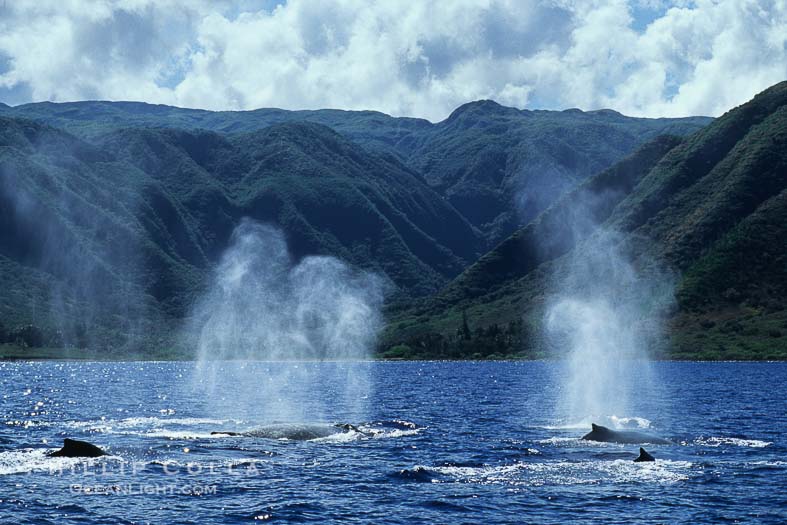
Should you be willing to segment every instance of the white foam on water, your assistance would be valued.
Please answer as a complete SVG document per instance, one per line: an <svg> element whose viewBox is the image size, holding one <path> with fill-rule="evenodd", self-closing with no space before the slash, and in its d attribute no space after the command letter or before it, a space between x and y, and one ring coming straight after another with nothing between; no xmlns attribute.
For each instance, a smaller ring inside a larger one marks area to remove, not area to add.
<svg viewBox="0 0 787 525"><path fill-rule="evenodd" d="M448 480L438 478L431 480L436 483L452 482L490 484L498 483L529 486L595 484L603 482L614 483L672 483L688 479L692 463L684 461L658 460L651 463L635 463L630 460L619 460L570 462L566 461L538 462L523 462L499 466L466 467L458 466L418 467L452 479Z"/></svg>
<svg viewBox="0 0 787 525"><path fill-rule="evenodd" d="M50 457L47 454L59 449L29 448L0 452L0 475L6 475L45 471L54 474L91 466L103 461L120 458L110 456L104 456L100 458L84 458Z"/></svg>
<svg viewBox="0 0 787 525"><path fill-rule="evenodd" d="M513 481L513 477L522 469L523 463L510 464L512 465L471 467L467 466L446 466L428 467L420 466L415 469L425 469L431 472L435 472L441 475L452 478L456 481L467 483L478 483L482 484L501 483L505 483ZM434 479L432 481L437 483L444 482L444 480Z"/></svg>
<svg viewBox="0 0 787 525"><path fill-rule="evenodd" d="M347 431L341 430L334 434L328 436L317 438L312 439L307 441L313 442L336 443L342 443L354 441L362 438L365 436L360 432L351 430Z"/></svg>
<svg viewBox="0 0 787 525"><path fill-rule="evenodd" d="M200 427L210 426L211 430L217 430L224 426L243 424L240 420L201 418L175 418L143 417L132 417L118 420L112 419L100 419L84 421L71 421L63 424L67 428L93 433L128 435L137 435L151 437L160 437L178 439L196 439L204 437L210 437L210 431ZM185 429L181 427L198 427L193 429Z"/></svg>
<svg viewBox="0 0 787 525"><path fill-rule="evenodd" d="M393 422L392 423L408 428L413 429L417 429L418 425L415 423L409 421L396 419L391 421Z"/></svg>
<svg viewBox="0 0 787 525"><path fill-rule="evenodd" d="M16 427L30 428L43 426L47 426L49 423L39 421L25 420L8 420L3 423L7 426Z"/></svg>
<svg viewBox="0 0 787 525"><path fill-rule="evenodd" d="M185 461L170 459L161 459L153 460L143 463L146 465L156 465L161 466L170 471L180 469L186 469L195 474L209 474L228 469L240 472L244 469L252 470L257 468L270 466L272 462L268 459L230 459L218 460L210 458L204 461L194 460Z"/></svg>
<svg viewBox="0 0 787 525"><path fill-rule="evenodd" d="M209 432L202 432L183 430L184 431L157 429L141 432L117 432L118 434L131 435L135 435L154 438L162 438L174 440L185 440L212 439L221 438L226 436L212 434Z"/></svg>
<svg viewBox="0 0 787 525"><path fill-rule="evenodd" d="M580 441L580 437L552 437L535 441L539 444L550 445L554 445L559 446L569 444L575 444Z"/></svg>
<svg viewBox="0 0 787 525"><path fill-rule="evenodd" d="M83 421L72 421L63 423L66 427L78 429L95 427L96 428L123 428L146 427L160 427L164 425L179 425L183 426L202 425L214 425L237 424L242 423L238 420L224 419L200 418L137 417L131 417L117 420L104 418L100 419Z"/></svg>
<svg viewBox="0 0 787 525"><path fill-rule="evenodd" d="M772 461L765 460L761 461L748 462L747 465L756 466L781 467L787 467L787 461L782 461L776 460Z"/></svg>
<svg viewBox="0 0 787 525"><path fill-rule="evenodd" d="M730 437L699 437L693 443L704 446L717 447L724 445L729 445L754 448L763 448L772 445L772 442L753 439L746 439Z"/></svg>
<svg viewBox="0 0 787 525"><path fill-rule="evenodd" d="M416 428L414 424L410 424L411 426L405 429L389 429L367 426L359 426L357 431L353 430L345 431L343 430L334 434L324 437L312 439L311 442L328 442L339 443L348 442L365 439L391 439L419 435L426 427Z"/></svg>
<svg viewBox="0 0 787 525"><path fill-rule="evenodd" d="M694 464L688 461L684 461L657 459L653 462L644 462L636 463L630 460L619 459L611 461L602 462L602 470L609 474L617 482L643 482L670 483L688 479L690 470Z"/></svg>
<svg viewBox="0 0 787 525"><path fill-rule="evenodd" d="M166 460L155 460L150 462L150 464L166 465L184 468L202 467L227 468L249 465L262 465L270 463L270 460L252 459L239 460L235 459L227 460L218 460L212 459L207 461L202 461L192 460L188 461Z"/></svg>
<svg viewBox="0 0 787 525"><path fill-rule="evenodd" d="M406 437L418 435L425 428L419 428L417 429L407 429L409 430L400 429L385 431L375 434L373 437L377 439Z"/></svg>
<svg viewBox="0 0 787 525"><path fill-rule="evenodd" d="M535 441L539 444L558 446L568 446L597 447L608 447L612 446L622 448L623 444L603 442L583 440L578 436L576 437L553 437Z"/></svg>

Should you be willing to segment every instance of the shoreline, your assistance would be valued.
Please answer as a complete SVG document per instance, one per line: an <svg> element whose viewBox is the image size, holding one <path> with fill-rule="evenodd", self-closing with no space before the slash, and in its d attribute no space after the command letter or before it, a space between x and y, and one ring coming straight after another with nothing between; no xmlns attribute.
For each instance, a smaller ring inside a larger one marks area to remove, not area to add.
<svg viewBox="0 0 787 525"><path fill-rule="evenodd" d="M165 362L182 363L197 363L197 359L173 357L141 356L132 355L115 358L111 358L96 356L84 356L80 357L72 356L12 356L0 355L0 363L41 362L116 363L161 363ZM394 363L421 362L456 362L463 363L508 362L512 363L521 362L559 362L565 360L558 358L536 357L516 357L510 356L497 359L485 359L469 358L465 359L435 358L426 357L420 358L392 358L372 357L360 360L273 360L258 359L236 360L215 360L219 362L264 362L268 363L307 362L371 362ZM704 359L696 357L677 358L673 357L660 357L646 360L651 362L696 363L787 363L787 359L775 359L771 358L755 359Z"/></svg>
<svg viewBox="0 0 787 525"><path fill-rule="evenodd" d="M11 362L38 362L43 361L78 362L198 362L195 358L176 351L165 351L145 353L133 353L123 354L110 352L102 353L82 349L42 348L28 348L6 344L0 346L0 363ZM453 358L430 355L422 355L387 357L378 353L360 361L391 362L502 362L561 361L561 358L538 353L533 355L509 354L498 354L494 357L477 358L472 356ZM647 360L653 362L738 362L745 363L776 362L787 362L787 356L767 354L759 358L736 358L717 355L709 356L704 351L694 352L661 352ZM313 359L311 360L291 360L295 362L341 362L345 360ZM286 362L290 360L239 359L236 361Z"/></svg>

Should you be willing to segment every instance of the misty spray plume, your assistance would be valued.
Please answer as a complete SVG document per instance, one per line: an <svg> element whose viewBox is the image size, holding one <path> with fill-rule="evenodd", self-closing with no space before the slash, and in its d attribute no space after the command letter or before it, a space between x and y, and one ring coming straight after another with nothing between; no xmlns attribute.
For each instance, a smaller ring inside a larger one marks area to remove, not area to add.
<svg viewBox="0 0 787 525"><path fill-rule="evenodd" d="M89 146L67 140L53 132L48 136L42 132L29 147L39 155L37 164L22 156L7 156L0 167L0 252L20 265L19 273L30 277L25 285L13 290L25 299L15 299L20 316L41 330L44 347L87 348L96 351L138 351L154 323L155 313L151 308L139 252L141 229L134 214L137 206L135 190L101 172L102 179L96 177L89 156L80 150ZM65 170L58 162L70 168Z"/></svg>
<svg viewBox="0 0 787 525"><path fill-rule="evenodd" d="M231 409L240 417L268 421L309 421L357 418L363 410L368 391L368 362L381 324L382 281L373 274L354 270L334 257L310 256L295 264L290 256L284 235L279 229L244 219L233 233L229 246L222 257L209 290L196 306L190 331L197 334L197 382L207 395L207 400Z"/></svg>
<svg viewBox="0 0 787 525"><path fill-rule="evenodd" d="M598 210L611 209L610 205L619 195L579 191L571 213L563 217L568 223L565 231L576 243L574 249L556 262L554 276L547 299L544 326L546 340L553 354L561 358L565 366L561 371L562 397L558 411L569 423L587 425L592 421L615 425L641 420L631 413L634 393L643 393L653 387L653 376L649 362L651 355L663 342L663 318L674 303L674 281L672 273L666 270L649 254L645 240L626 236L598 221Z"/></svg>

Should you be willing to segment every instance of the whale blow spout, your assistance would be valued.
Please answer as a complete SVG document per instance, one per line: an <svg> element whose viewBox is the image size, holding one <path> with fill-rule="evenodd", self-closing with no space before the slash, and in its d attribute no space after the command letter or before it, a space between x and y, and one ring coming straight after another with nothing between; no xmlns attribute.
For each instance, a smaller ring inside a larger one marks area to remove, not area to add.
<svg viewBox="0 0 787 525"><path fill-rule="evenodd" d="M654 462L655 458L643 448L641 446L640 449L640 454L635 460L634 458L634 462Z"/></svg>
<svg viewBox="0 0 787 525"><path fill-rule="evenodd" d="M104 451L98 447L90 443L84 441L74 440L66 438L62 448L56 451L49 453L48 456L53 457L67 457L71 458L80 457L98 457L106 455Z"/></svg>

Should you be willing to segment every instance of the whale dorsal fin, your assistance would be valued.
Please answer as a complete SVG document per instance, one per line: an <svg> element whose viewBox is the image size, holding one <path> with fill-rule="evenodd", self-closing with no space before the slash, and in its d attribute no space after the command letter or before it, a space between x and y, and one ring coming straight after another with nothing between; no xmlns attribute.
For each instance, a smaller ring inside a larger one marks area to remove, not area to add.
<svg viewBox="0 0 787 525"><path fill-rule="evenodd" d="M592 431L596 431L600 428L595 423L591 423Z"/></svg>
<svg viewBox="0 0 787 525"><path fill-rule="evenodd" d="M640 447L640 453L638 457L633 461L635 462L654 462L655 458L642 447Z"/></svg>

